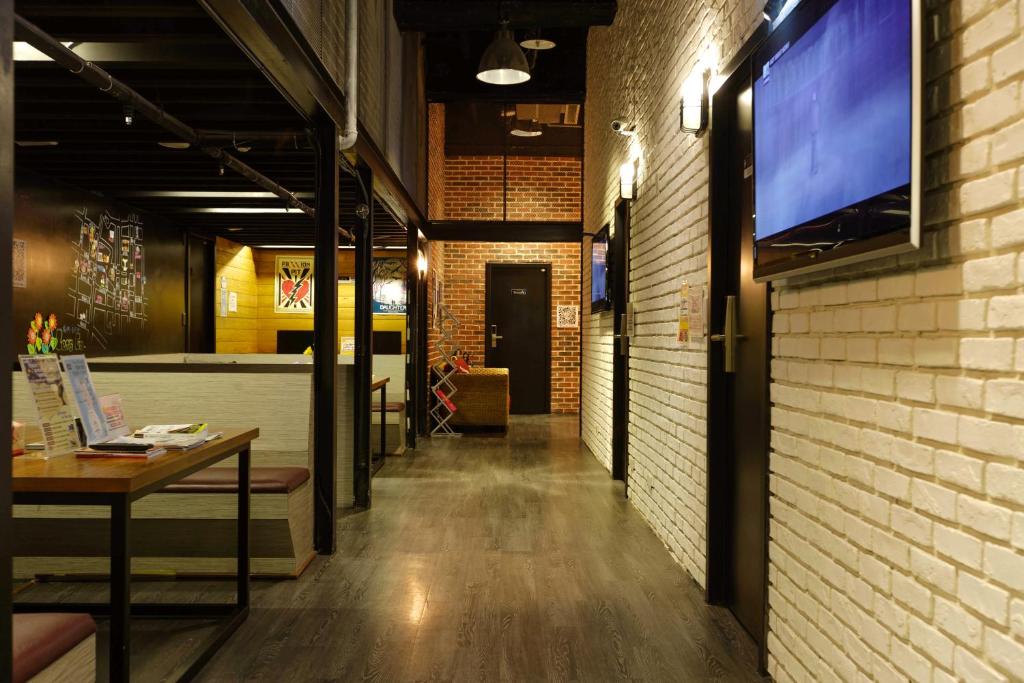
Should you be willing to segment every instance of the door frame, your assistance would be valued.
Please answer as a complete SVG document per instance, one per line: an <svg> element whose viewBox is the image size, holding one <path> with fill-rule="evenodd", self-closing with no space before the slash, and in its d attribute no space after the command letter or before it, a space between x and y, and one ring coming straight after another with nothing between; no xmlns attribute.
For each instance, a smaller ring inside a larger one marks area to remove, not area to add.
<svg viewBox="0 0 1024 683"><path fill-rule="evenodd" d="M492 316L490 292L491 292L492 272L496 269L504 269L518 267L535 267L544 269L546 294L545 339L544 349L546 370L544 379L545 399L545 414L551 414L552 364L552 326L551 322L552 310L552 264L540 262L487 262L486 266L485 285L485 313L483 335L484 356L483 361L485 368L489 338L489 329Z"/></svg>
<svg viewBox="0 0 1024 683"><path fill-rule="evenodd" d="M623 326L621 316L626 316L630 295L629 279L631 215L630 200L619 199L614 206L614 232L612 253L613 345L612 417L612 478L624 482L624 495L628 498L629 483L628 478L629 461L628 442L628 431L630 396L629 385L630 340ZM621 382L616 382L614 378L621 373Z"/></svg>
<svg viewBox="0 0 1024 683"><path fill-rule="evenodd" d="M708 286L708 330L718 329L724 319L724 302L734 274L714 267L715 263L733 260L738 264L740 246L732 243L729 222L733 215L728 174L732 143L730 128L723 121L715 125L729 108L720 97L725 97L740 79L750 78L753 85L752 56L769 33L768 21L759 27L722 73L724 80L712 100L711 110L709 179ZM705 600L712 604L723 604L728 597L724 578L727 574L729 521L729 475L724 454L731 444L728 416L731 393L726 373L722 369L722 349L720 345L707 343L707 416L706 577ZM758 665L762 674L767 672L769 617L770 462L771 308L771 283L765 289L765 331L767 338L765 360L767 380L763 400L768 408L762 430L766 464L762 486L764 505L764 554L762 626L758 648Z"/></svg>
<svg viewBox="0 0 1024 683"><path fill-rule="evenodd" d="M188 353L216 353L216 298L217 286L216 245L215 240L207 237L188 232L185 238L185 271L186 275L185 292L185 348ZM192 313L192 248L196 242L200 243L205 253L208 268L203 278L206 287L210 288L211 297L207 308L201 312L203 318L202 323L211 334L207 342L206 348L198 349L192 348L192 342L191 338L195 322Z"/></svg>

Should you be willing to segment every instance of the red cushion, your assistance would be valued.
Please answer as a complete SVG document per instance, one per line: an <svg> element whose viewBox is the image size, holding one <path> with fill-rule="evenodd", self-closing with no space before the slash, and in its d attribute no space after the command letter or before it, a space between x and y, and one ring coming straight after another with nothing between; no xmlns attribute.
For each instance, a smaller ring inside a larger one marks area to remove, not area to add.
<svg viewBox="0 0 1024 683"><path fill-rule="evenodd" d="M37 675L96 632L96 624L88 614L76 614L58 613L38 614L13 614L13 683L23 683Z"/></svg>
<svg viewBox="0 0 1024 683"><path fill-rule="evenodd" d="M169 493L238 493L238 473L235 467L210 467L188 476L178 482L167 486L160 492ZM310 475L307 468L297 467L253 467L250 474L252 493L290 493L308 480Z"/></svg>

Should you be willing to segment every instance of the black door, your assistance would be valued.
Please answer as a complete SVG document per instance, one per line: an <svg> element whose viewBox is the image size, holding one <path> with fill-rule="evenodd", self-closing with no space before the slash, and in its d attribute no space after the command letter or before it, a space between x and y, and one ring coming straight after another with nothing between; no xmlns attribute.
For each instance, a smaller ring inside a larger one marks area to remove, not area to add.
<svg viewBox="0 0 1024 683"><path fill-rule="evenodd" d="M485 363L487 367L508 368L511 402L510 412L514 414L550 413L550 264L487 264L485 339Z"/></svg>
<svg viewBox="0 0 1024 683"><path fill-rule="evenodd" d="M610 242L609 270L615 329L613 369L612 474L614 479L623 481L628 496L628 428L629 406L629 339L627 335L627 319L629 295L629 279L628 275L630 219L628 202L620 199L615 209L615 232Z"/></svg>
<svg viewBox="0 0 1024 683"><path fill-rule="evenodd" d="M727 606L764 652L766 622L769 401L769 287L752 281L753 235L753 149L749 62L726 82L715 96L712 141L711 199L712 203L709 374L709 599Z"/></svg>
<svg viewBox="0 0 1024 683"><path fill-rule="evenodd" d="M190 235L188 239L188 351L192 353L213 353L215 349L214 322L215 253L213 243Z"/></svg>

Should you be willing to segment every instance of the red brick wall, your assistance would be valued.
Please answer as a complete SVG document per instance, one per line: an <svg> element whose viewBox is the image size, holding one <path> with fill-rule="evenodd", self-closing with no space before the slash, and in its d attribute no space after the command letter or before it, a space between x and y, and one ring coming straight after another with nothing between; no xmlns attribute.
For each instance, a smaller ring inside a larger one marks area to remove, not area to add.
<svg viewBox="0 0 1024 683"><path fill-rule="evenodd" d="M568 221L581 220L580 190L581 159L568 157L510 156L508 160L508 220L537 220ZM504 195L504 162L502 156L452 156L442 160L445 183L443 202L445 220L502 220Z"/></svg>
<svg viewBox="0 0 1024 683"><path fill-rule="evenodd" d="M579 384L579 329L561 329L557 328L556 313L558 304L579 306L580 296L580 244L446 242L444 248L445 301L461 323L458 339L464 351L470 354L474 364L483 365L485 341L485 276L487 263L550 263L552 268L551 361L552 413L574 413L578 411Z"/></svg>

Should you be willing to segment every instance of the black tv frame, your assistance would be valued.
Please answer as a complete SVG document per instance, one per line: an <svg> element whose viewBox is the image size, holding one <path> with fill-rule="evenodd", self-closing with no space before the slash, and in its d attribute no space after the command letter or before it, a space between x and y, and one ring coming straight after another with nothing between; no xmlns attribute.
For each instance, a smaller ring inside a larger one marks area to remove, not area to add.
<svg viewBox="0 0 1024 683"><path fill-rule="evenodd" d="M780 279L913 250L920 247L921 193L923 53L921 0L903 0L911 5L911 180L906 194L891 193L880 195L814 219L767 238L754 239L754 280L760 282ZM783 45L796 42L833 6L843 0L805 0L796 6L768 36L754 55L753 69L755 81L762 64L776 54ZM848 230L855 229L868 236L852 241L838 239L828 247L829 234L839 232L836 228ZM909 218L892 219L892 210L909 209ZM754 183L758 182L754 159ZM819 229L823 225L832 227Z"/></svg>
<svg viewBox="0 0 1024 683"><path fill-rule="evenodd" d="M611 311L613 306L611 295L614 277L611 258L613 247L612 239L610 235L610 224L606 223L592 238L590 248L591 278L593 278L594 242L602 241L608 245L605 257L605 299L596 301L591 297L591 313L606 312Z"/></svg>

